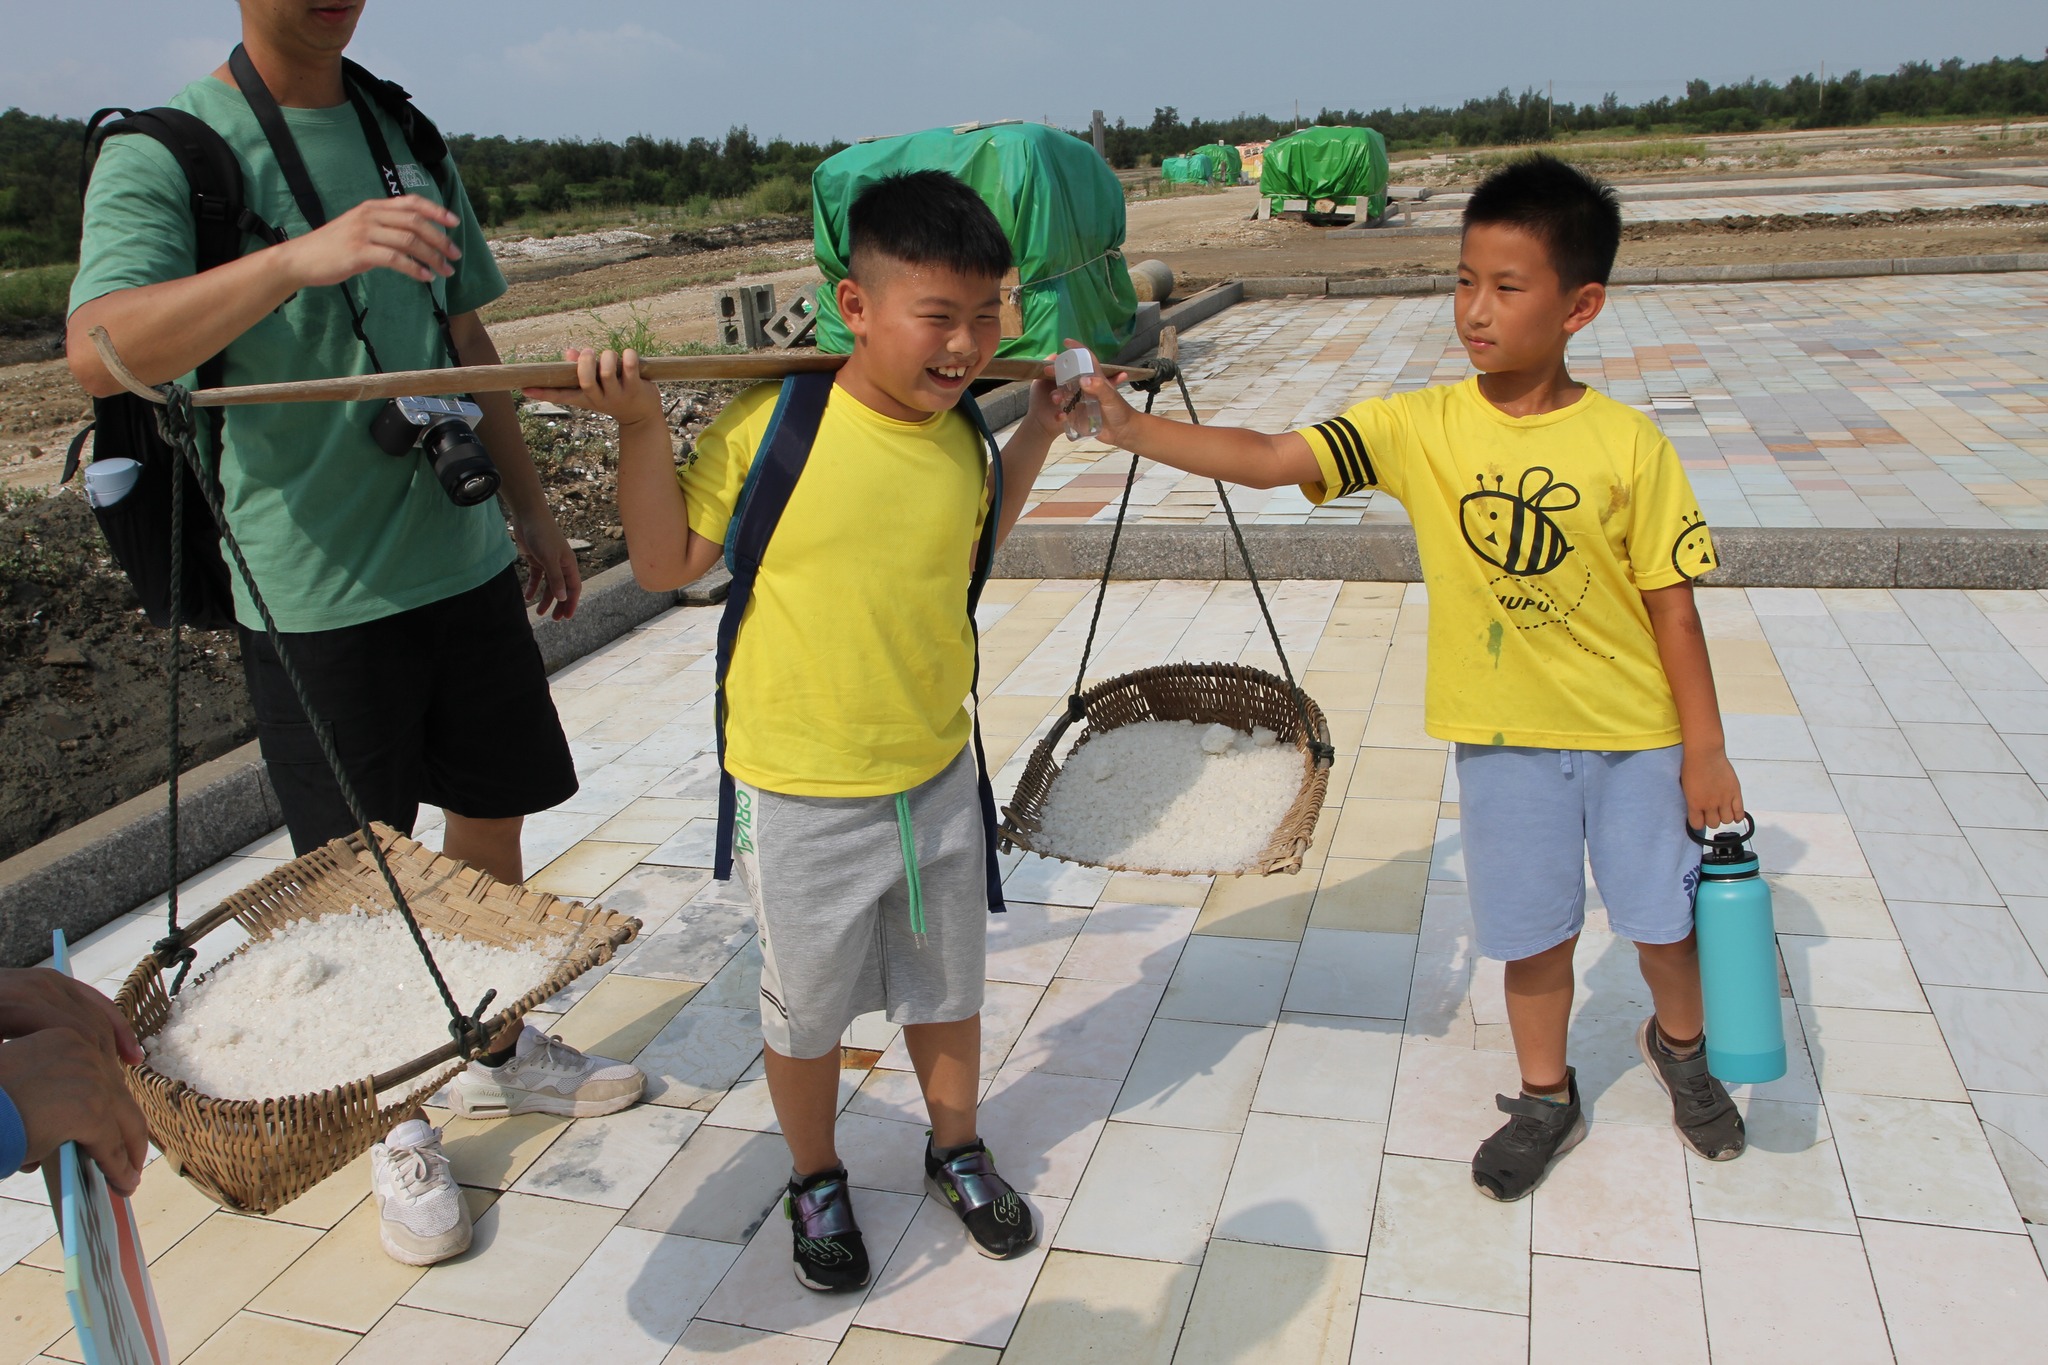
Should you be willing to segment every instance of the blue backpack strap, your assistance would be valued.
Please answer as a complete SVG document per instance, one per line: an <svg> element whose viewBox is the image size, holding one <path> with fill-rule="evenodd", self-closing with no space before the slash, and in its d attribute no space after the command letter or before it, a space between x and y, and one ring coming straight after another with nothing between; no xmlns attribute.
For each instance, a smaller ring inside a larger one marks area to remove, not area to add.
<svg viewBox="0 0 2048 1365"><path fill-rule="evenodd" d="M792 374L785 381L765 437L757 451L727 531L725 557L732 579L718 630L715 661L716 690L714 708L720 775L714 875L719 881L731 878L737 804L735 783L725 765L729 704L725 689L736 640L766 550L806 464L833 387L832 373Z"/></svg>
<svg viewBox="0 0 2048 1365"><path fill-rule="evenodd" d="M979 722L979 633L975 615L982 592L992 571L1004 494L1002 454L981 410L970 392L962 396L960 406L975 428L989 459L992 476L991 502L981 528L969 589L967 607L975 643L974 673L971 688L976 703L972 734L978 773L978 795L985 838L985 869L989 911L998 914L1006 909L1001 876L998 815Z"/></svg>

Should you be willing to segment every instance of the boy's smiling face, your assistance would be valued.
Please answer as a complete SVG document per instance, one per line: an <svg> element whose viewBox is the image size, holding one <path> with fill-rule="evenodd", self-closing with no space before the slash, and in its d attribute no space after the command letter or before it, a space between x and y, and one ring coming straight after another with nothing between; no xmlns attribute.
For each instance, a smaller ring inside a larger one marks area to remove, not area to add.
<svg viewBox="0 0 2048 1365"><path fill-rule="evenodd" d="M999 279L968 274L940 265L915 265L876 254L857 260L854 274L837 285L837 302L856 343L854 355L840 373L840 383L869 407L900 420L913 421L953 409L966 389L994 357L1001 339Z"/></svg>
<svg viewBox="0 0 2048 1365"><path fill-rule="evenodd" d="M1605 300L1605 285L1590 283L1566 289L1545 243L1536 235L1514 225L1486 223L1469 226L1463 236L1454 306L1455 327L1474 367L1485 374L1535 370L1561 364L1569 339L1597 316Z"/></svg>

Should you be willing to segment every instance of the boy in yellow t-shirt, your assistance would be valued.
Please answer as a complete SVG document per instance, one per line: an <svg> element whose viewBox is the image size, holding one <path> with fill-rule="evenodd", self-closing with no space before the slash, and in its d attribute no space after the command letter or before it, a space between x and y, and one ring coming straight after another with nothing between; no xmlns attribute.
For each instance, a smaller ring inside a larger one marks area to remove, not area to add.
<svg viewBox="0 0 2048 1365"><path fill-rule="evenodd" d="M924 1158L928 1185L961 1219L978 1252L997 1259L1021 1255L1036 1239L1032 1210L998 1173L976 1130L986 929L992 861L966 702L976 667L969 584L988 517L999 539L1015 522L1059 425L1048 381L1035 386L1030 412L1000 456L1001 505L990 506L990 465L979 430L956 406L1000 344L999 288L1012 256L1000 223L973 190L951 175L929 171L889 177L863 191L850 210L851 267L836 296L856 346L829 389L779 390L763 385L735 399L699 440L696 459L678 475L659 397L632 353L575 351L581 388L535 394L609 413L620 422L619 503L637 581L654 590L681 587L717 563L769 431L809 400L816 433L746 598L725 681L725 769L736 784L731 852L754 909L764 961L760 994L768 1087L794 1166L787 1197L796 1279L813 1291L855 1291L868 1282L869 1263L835 1138L842 1034L856 1015L882 1009L902 1028L932 1123ZM746 506L755 508L773 476L762 474Z"/></svg>
<svg viewBox="0 0 2048 1365"><path fill-rule="evenodd" d="M1297 482L1314 502L1376 486L1400 499L1413 521L1430 604L1425 728L1454 746L1468 887L1479 950L1506 962L1506 1005L1522 1078L1521 1096L1496 1100L1511 1120L1480 1147L1472 1166L1478 1190L1500 1201L1523 1198L1586 1130L1566 1045L1589 856L1613 929L1635 941L1656 1009L1637 1034L1646 1063L1673 1100L1676 1131L1702 1157L1724 1161L1742 1152L1743 1124L1723 1086L1706 1072L1700 978L1690 904L1700 859L1686 832L1742 818L1691 580L1715 565L1713 546L1675 451L1650 420L1569 377L1566 345L1600 313L1622 225L1612 190L1556 159L1537 155L1506 166L1479 186L1466 207L1454 313L1458 333L1478 374L1459 384L1368 400L1315 427L1276 436L1137 415L1108 382L1090 381L1112 442L1185 471L1263 488Z"/></svg>

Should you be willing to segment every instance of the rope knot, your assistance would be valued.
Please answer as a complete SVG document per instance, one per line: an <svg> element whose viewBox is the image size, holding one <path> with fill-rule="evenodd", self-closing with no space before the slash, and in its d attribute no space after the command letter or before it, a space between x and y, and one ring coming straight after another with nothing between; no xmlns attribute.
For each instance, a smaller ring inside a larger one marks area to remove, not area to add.
<svg viewBox="0 0 2048 1365"><path fill-rule="evenodd" d="M486 992L473 1011L467 1015L456 1014L450 1020L449 1031L464 1058L473 1059L491 1051L492 1036L485 1028L482 1022L484 1013L496 997L498 991L491 989Z"/></svg>

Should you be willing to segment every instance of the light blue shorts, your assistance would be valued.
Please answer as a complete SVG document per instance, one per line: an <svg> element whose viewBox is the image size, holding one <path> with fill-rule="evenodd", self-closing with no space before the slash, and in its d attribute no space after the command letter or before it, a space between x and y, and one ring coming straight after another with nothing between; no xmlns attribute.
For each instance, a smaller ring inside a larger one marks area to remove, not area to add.
<svg viewBox="0 0 2048 1365"><path fill-rule="evenodd" d="M1584 866L1589 861L1614 933L1636 942L1660 944L1682 941L1693 929L1692 900L1701 854L1686 832L1687 814L1680 781L1681 746L1635 751L1584 751L1462 744L1454 746L1461 830L1469 897L1480 953L1509 962L1532 956L1576 936L1584 925L1586 898Z"/></svg>

